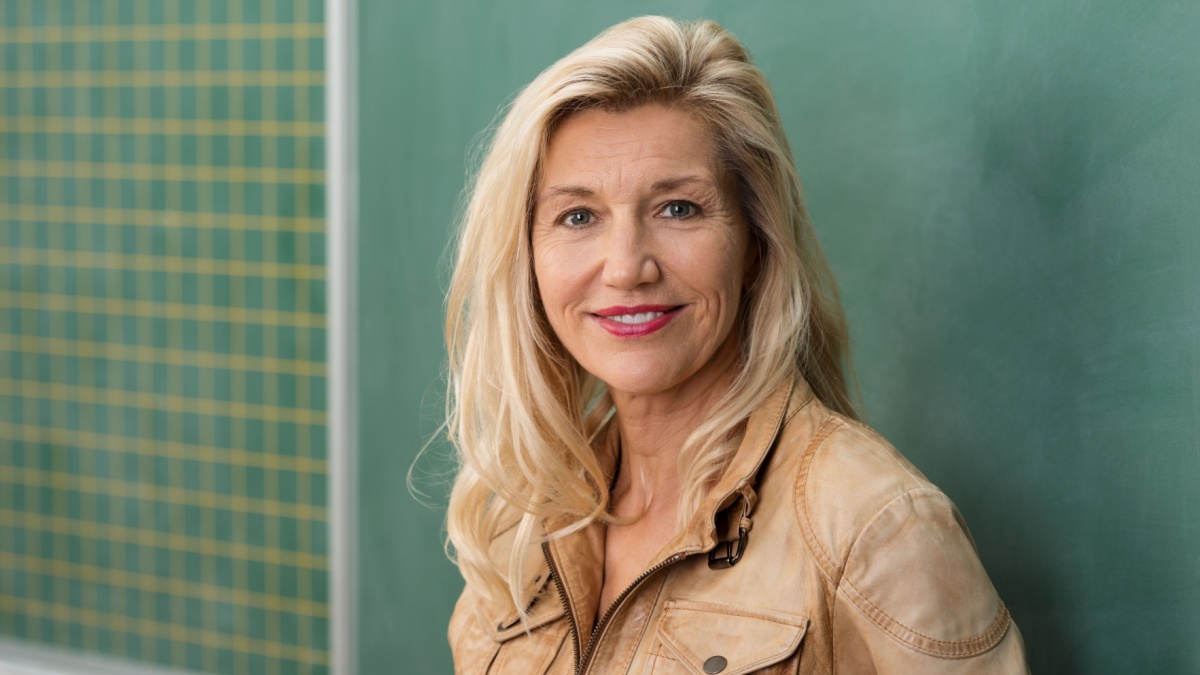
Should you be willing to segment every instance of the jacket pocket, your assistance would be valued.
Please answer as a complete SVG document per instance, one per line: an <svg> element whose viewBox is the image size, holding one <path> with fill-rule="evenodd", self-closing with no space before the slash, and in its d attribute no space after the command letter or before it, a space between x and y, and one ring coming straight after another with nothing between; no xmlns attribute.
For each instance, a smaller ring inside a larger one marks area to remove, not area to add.
<svg viewBox="0 0 1200 675"><path fill-rule="evenodd" d="M539 600L531 609L526 623L522 624L514 616L496 626L492 638L497 647L490 666L486 670L487 675L542 675L547 670L561 648L567 631L567 622L562 620L565 615L565 609L551 598L539 596Z"/></svg>
<svg viewBox="0 0 1200 675"><path fill-rule="evenodd" d="M648 671L656 675L686 674L691 675L741 675L758 671L786 660L798 651L809 621L801 616L755 608L697 601L669 600L665 605Z"/></svg>
<svg viewBox="0 0 1200 675"><path fill-rule="evenodd" d="M545 625L533 630L528 635L523 633L498 645L498 649L490 665L486 671L487 675L544 675L548 670L562 648L567 631L566 621Z"/></svg>

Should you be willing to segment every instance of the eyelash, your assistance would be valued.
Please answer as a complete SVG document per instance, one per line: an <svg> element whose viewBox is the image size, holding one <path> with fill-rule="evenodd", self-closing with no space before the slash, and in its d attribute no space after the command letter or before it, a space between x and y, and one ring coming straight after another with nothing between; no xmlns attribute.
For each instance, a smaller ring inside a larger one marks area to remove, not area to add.
<svg viewBox="0 0 1200 675"><path fill-rule="evenodd" d="M670 219L677 220L685 220L693 218L701 214L701 210L699 206L693 202L685 200L673 200L663 205L657 214L661 214L668 209L677 206L685 206L692 210L689 214L682 216L665 216ZM594 218L594 214L589 209L572 209L565 212L557 218L556 223L571 228L581 228L591 224L591 219L587 223L579 224L571 224L566 221L575 215L586 215L590 218Z"/></svg>

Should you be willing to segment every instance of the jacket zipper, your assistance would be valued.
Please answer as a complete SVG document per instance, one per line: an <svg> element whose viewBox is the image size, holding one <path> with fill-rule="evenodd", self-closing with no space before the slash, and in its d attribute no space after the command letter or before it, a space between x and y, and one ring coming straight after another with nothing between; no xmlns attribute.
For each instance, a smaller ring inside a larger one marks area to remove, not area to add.
<svg viewBox="0 0 1200 675"><path fill-rule="evenodd" d="M617 596L594 627L581 657L580 652L580 638L577 623L569 603L556 566L550 554L548 544L543 542L542 548L568 619L572 637L576 667L573 675L582 675L586 672L599 640L611 619L620 608L627 597L643 582L658 571L687 557L686 553L676 553L643 572Z"/></svg>
<svg viewBox="0 0 1200 675"><path fill-rule="evenodd" d="M568 620L573 647L574 662L578 664L580 660L579 632L575 617L570 605L556 565L550 553L548 542L542 542L543 553L548 565L550 575L554 578L554 583ZM577 664L576 673L580 672Z"/></svg>

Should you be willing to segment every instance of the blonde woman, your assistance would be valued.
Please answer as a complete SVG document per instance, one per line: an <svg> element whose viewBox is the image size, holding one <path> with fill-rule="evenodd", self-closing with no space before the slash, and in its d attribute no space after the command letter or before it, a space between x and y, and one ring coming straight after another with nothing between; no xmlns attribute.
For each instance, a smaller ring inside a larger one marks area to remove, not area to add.
<svg viewBox="0 0 1200 675"><path fill-rule="evenodd" d="M717 25L646 17L615 26L547 69L517 97L492 140L466 209L448 305L447 336L452 365L450 427L461 461L448 512L449 540L466 583L448 631L459 673L889 673L1026 673L1021 637L983 570L961 517L947 498L879 436L859 423L847 383L847 338L842 309L803 203L800 185L768 85L739 43Z"/></svg>

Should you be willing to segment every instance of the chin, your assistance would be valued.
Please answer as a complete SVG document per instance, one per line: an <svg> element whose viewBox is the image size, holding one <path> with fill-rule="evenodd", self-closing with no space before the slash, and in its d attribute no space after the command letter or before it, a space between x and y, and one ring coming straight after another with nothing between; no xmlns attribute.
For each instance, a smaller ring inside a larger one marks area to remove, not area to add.
<svg viewBox="0 0 1200 675"><path fill-rule="evenodd" d="M642 364L644 367L604 368L604 372L595 374L606 385L610 392L631 395L650 395L660 393L676 386L686 379L676 369L664 368L659 364Z"/></svg>

